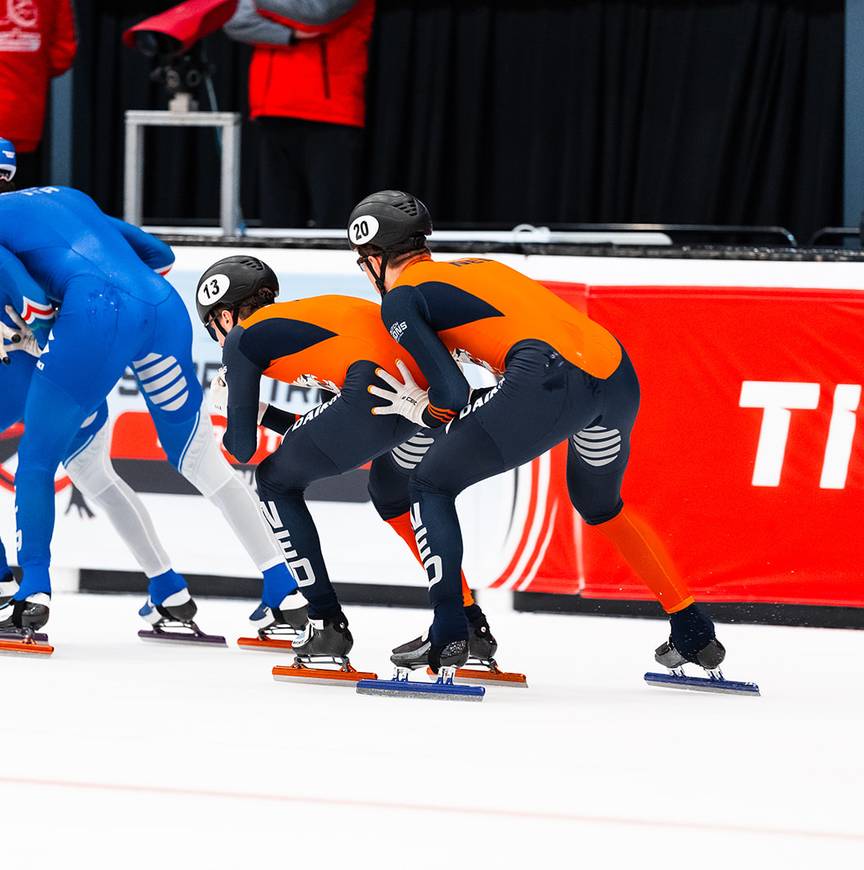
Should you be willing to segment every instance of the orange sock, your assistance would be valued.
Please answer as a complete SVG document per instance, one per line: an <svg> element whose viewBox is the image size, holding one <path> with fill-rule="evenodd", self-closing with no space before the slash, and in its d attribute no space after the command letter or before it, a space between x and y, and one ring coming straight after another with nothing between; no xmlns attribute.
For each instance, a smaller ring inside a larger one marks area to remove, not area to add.
<svg viewBox="0 0 864 870"><path fill-rule="evenodd" d="M694 599L685 581L681 578L660 538L646 521L626 507L615 518L595 527L606 535L633 570L652 591L667 613L675 613L694 603Z"/></svg>
<svg viewBox="0 0 864 870"><path fill-rule="evenodd" d="M386 521L407 544L415 558L422 564L416 542L416 539L410 521L409 512L403 514ZM463 606L468 607L475 603L474 598L465 578L464 571L461 575L462 586Z"/></svg>

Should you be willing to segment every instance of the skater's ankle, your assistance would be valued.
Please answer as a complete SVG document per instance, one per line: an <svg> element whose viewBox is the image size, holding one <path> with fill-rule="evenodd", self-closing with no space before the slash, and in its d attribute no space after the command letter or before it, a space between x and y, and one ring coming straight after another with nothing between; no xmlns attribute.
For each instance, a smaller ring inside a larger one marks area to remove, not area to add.
<svg viewBox="0 0 864 870"><path fill-rule="evenodd" d="M476 602L471 605L464 608L465 615L469 622L469 623L474 624L485 620L485 616L479 605Z"/></svg>
<svg viewBox="0 0 864 870"><path fill-rule="evenodd" d="M461 641L468 641L467 622L464 630L457 629L453 630L442 629L434 625L430 628L428 638L432 645L440 649L451 643Z"/></svg>
<svg viewBox="0 0 864 870"><path fill-rule="evenodd" d="M185 578L171 569L169 569L163 573L150 578L148 585L148 595L150 599L154 604L158 605L169 599L173 595L188 588Z"/></svg>
<svg viewBox="0 0 864 870"><path fill-rule="evenodd" d="M713 620L695 603L682 610L670 615L672 645L686 657L692 660L696 653L702 649L715 639L715 632Z"/></svg>
<svg viewBox="0 0 864 870"><path fill-rule="evenodd" d="M308 615L309 619L319 621L330 623L338 623L348 625L348 620L340 606L323 608L314 606L310 601Z"/></svg>
<svg viewBox="0 0 864 870"><path fill-rule="evenodd" d="M263 571L262 601L267 607L278 608L285 597L298 589L297 583L285 563L279 563Z"/></svg>

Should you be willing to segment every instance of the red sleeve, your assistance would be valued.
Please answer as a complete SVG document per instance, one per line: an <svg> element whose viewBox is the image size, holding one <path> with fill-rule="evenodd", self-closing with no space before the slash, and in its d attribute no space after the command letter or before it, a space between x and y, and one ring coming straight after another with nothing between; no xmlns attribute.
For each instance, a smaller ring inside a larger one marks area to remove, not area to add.
<svg viewBox="0 0 864 870"><path fill-rule="evenodd" d="M60 0L56 3L52 29L48 37L48 60L49 72L52 77L60 76L71 67L76 53L77 45L74 16L71 0Z"/></svg>

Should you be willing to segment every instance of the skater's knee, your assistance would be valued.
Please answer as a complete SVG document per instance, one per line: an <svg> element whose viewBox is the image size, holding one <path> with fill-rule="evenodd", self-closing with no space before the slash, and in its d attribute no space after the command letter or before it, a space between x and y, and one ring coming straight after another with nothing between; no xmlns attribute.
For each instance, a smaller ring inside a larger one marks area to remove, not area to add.
<svg viewBox="0 0 864 870"><path fill-rule="evenodd" d="M305 481L299 480L302 476L299 469L294 468L292 463L288 462L277 453L270 456L259 464L255 470L256 487L261 498L277 496L284 496L295 493L302 493L306 487Z"/></svg>
<svg viewBox="0 0 864 870"><path fill-rule="evenodd" d="M381 518L387 521L403 514L409 510L409 483L407 475L399 476L383 467L377 459L372 463L367 487L371 502Z"/></svg>
<svg viewBox="0 0 864 870"><path fill-rule="evenodd" d="M602 526L612 520L620 514L624 506L623 500L619 497L614 504L598 502L587 503L580 505L574 503L574 506L586 524L594 526Z"/></svg>
<svg viewBox="0 0 864 870"><path fill-rule="evenodd" d="M120 479L113 467L97 462L78 462L76 458L66 464L66 470L75 486L87 497L93 499L98 499L119 483Z"/></svg>
<svg viewBox="0 0 864 870"><path fill-rule="evenodd" d="M411 496L411 502L415 501L423 494L448 496L454 498L466 487L459 474L449 473L432 469L423 469L422 462L410 477L409 489Z"/></svg>
<svg viewBox="0 0 864 870"><path fill-rule="evenodd" d="M108 435L107 428L103 426L91 440L64 462L67 472L75 485L88 498L97 499L108 490L118 485L120 478L110 461L107 442Z"/></svg>
<svg viewBox="0 0 864 870"><path fill-rule="evenodd" d="M173 457L169 454L169 459L187 480L200 491L202 495L209 498L230 482L235 476L233 470L219 449L214 437L209 421L202 416L201 421L189 440L184 450L178 455Z"/></svg>

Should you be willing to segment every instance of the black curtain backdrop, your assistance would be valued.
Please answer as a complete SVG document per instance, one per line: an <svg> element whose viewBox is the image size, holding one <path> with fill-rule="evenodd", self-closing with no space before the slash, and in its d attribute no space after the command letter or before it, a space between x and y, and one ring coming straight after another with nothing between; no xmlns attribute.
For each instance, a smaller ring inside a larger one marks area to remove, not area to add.
<svg viewBox="0 0 864 870"><path fill-rule="evenodd" d="M371 54L365 188L403 187L425 199L438 223L488 223L657 222L782 224L804 239L817 227L842 222L843 0L740 2L590 2L483 0L380 0ZM128 25L173 4L162 2L78 2L82 47L76 71L75 181L114 214L122 210L123 112L126 108L161 108L167 104L158 87L148 81L148 62L120 44L120 33ZM149 133L146 212L148 218L216 216L218 206L218 153L212 132ZM250 51L218 34L207 41L220 108L246 112L246 71ZM244 212L251 221L256 217L254 124L244 125Z"/></svg>

